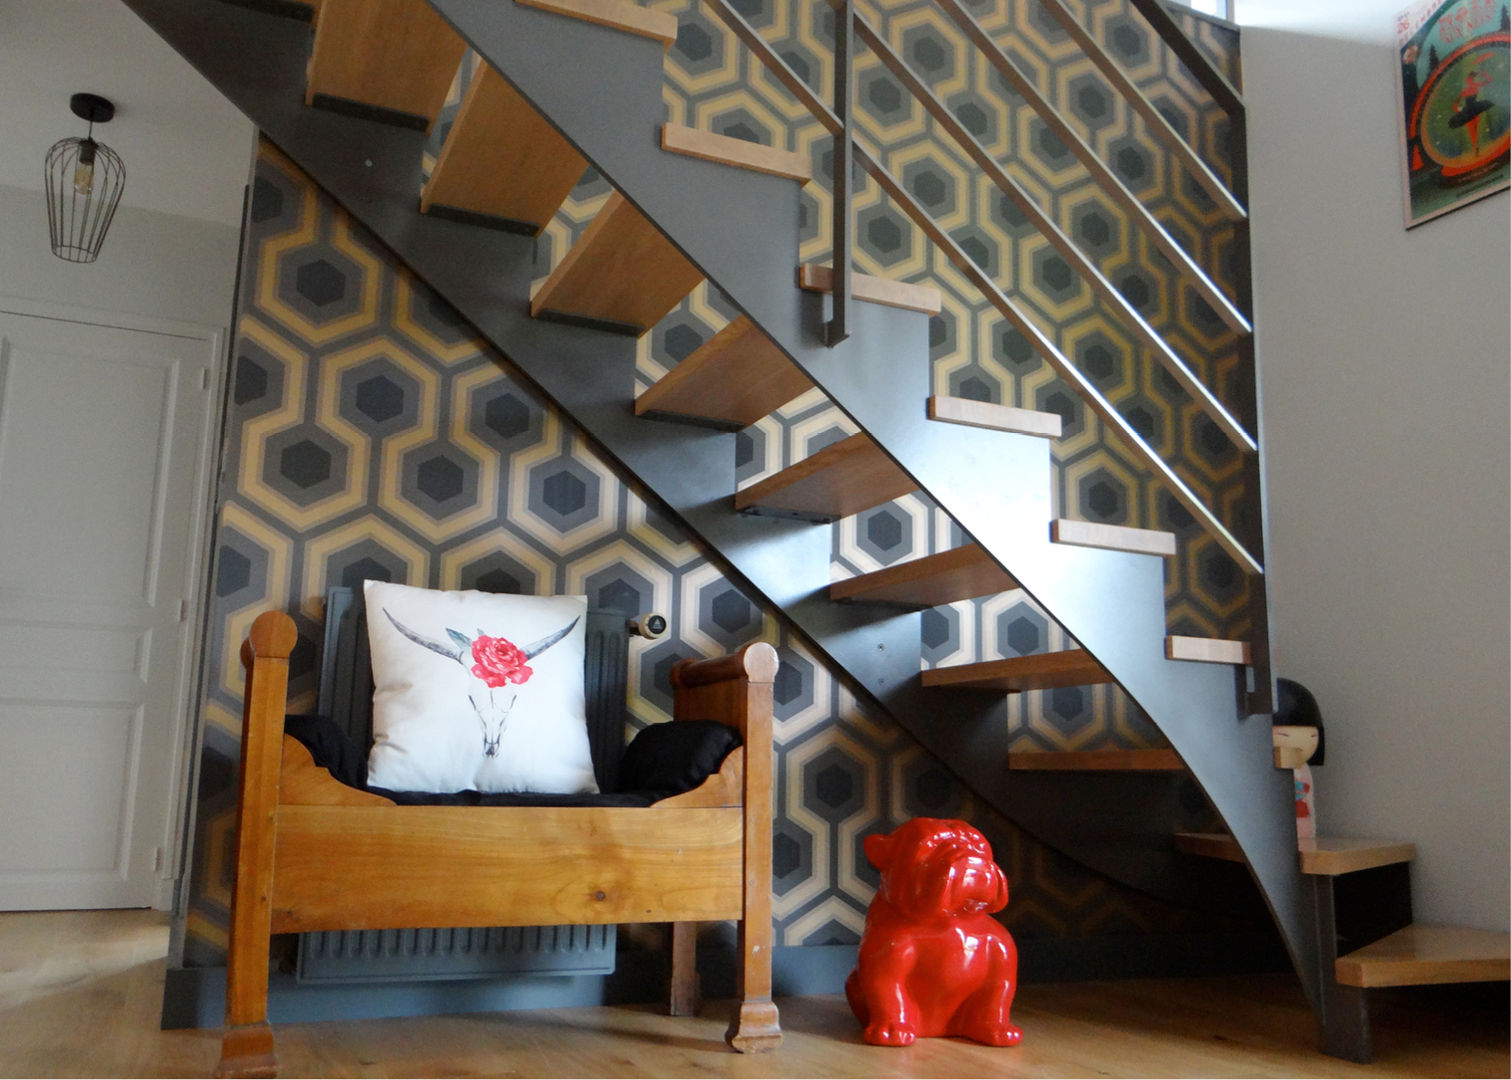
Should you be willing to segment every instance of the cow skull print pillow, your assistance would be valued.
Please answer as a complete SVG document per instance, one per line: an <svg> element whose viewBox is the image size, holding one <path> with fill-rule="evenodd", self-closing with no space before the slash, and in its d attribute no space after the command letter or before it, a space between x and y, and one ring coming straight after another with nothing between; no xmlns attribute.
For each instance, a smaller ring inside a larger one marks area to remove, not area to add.
<svg viewBox="0 0 1511 1080"><path fill-rule="evenodd" d="M593 793L597 791L587 731L584 688L585 596L546 597L423 589L368 580L363 584L375 687L373 714L374 743L369 756L368 785L389 790L441 793L472 789L484 792Z"/></svg>

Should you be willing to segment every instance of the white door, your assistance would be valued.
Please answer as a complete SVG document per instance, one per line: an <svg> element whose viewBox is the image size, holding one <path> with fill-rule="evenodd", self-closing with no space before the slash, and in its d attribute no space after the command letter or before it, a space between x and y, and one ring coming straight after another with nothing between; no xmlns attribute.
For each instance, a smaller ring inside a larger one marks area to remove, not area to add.
<svg viewBox="0 0 1511 1080"><path fill-rule="evenodd" d="M175 809L189 664L193 580L198 562L210 421L210 368L215 340L0 311L0 910L146 906L159 903Z"/></svg>

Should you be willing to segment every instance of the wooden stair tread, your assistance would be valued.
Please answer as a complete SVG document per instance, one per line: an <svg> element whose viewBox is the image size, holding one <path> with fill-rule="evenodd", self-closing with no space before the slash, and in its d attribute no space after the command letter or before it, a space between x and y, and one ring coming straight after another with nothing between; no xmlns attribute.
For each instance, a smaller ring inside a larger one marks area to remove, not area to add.
<svg viewBox="0 0 1511 1080"><path fill-rule="evenodd" d="M675 41L678 29L676 15L646 8L626 0L517 0L523 5L575 18L595 24L661 41L665 50Z"/></svg>
<svg viewBox="0 0 1511 1080"><path fill-rule="evenodd" d="M1299 844L1300 868L1303 873L1320 876L1335 876L1361 870L1410 861L1416 857L1416 849L1413 843L1364 839L1319 837ZM1231 835L1223 833L1175 833L1175 848L1186 853L1238 862L1243 861L1240 849Z"/></svg>
<svg viewBox="0 0 1511 1080"><path fill-rule="evenodd" d="M1063 430L1063 420L1058 414L1037 411L944 395L935 395L928 399L928 417L933 420L1028 435L1059 439Z"/></svg>
<svg viewBox="0 0 1511 1080"><path fill-rule="evenodd" d="M635 400L636 415L664 415L733 428L748 426L810 389L813 384L762 331L745 316L739 316L697 349Z"/></svg>
<svg viewBox="0 0 1511 1080"><path fill-rule="evenodd" d="M939 290L929 286L900 282L855 272L852 276L852 294L855 299L934 315L942 311L942 295ZM798 284L801 289L817 292L833 292L833 270L831 266L815 264L804 264L798 268Z"/></svg>
<svg viewBox="0 0 1511 1080"><path fill-rule="evenodd" d="M1176 538L1174 533L1067 519L1059 519L1051 522L1051 540L1056 543L1150 555L1168 556L1176 554Z"/></svg>
<svg viewBox="0 0 1511 1080"><path fill-rule="evenodd" d="M1248 642L1243 641L1176 635L1166 637L1166 659L1174 660L1239 665L1249 665L1251 658L1251 650Z"/></svg>
<svg viewBox="0 0 1511 1080"><path fill-rule="evenodd" d="M1164 748L1146 748L1064 752L1034 752L1012 753L1008 754L1008 769L1013 770L1058 771L1120 771L1153 772L1184 771L1184 765L1175 750Z"/></svg>
<svg viewBox="0 0 1511 1080"><path fill-rule="evenodd" d="M958 688L1013 692L1107 683L1112 681L1111 675L1084 650L1078 649L929 669L921 673L924 687L945 686Z"/></svg>
<svg viewBox="0 0 1511 1080"><path fill-rule="evenodd" d="M428 130L444 104L465 52L465 41L423 0L366 0L362 3L323 4L319 13L308 71L306 105L325 99L354 103L392 115L390 119L410 118L412 126Z"/></svg>
<svg viewBox="0 0 1511 1080"><path fill-rule="evenodd" d="M898 604L918 608L926 608L1019 588L1017 584L979 545L971 544L900 563L833 583L830 587L830 600Z"/></svg>
<svg viewBox="0 0 1511 1080"><path fill-rule="evenodd" d="M735 509L779 514L816 520L834 520L886 503L916 490L916 485L866 434L856 434L828 446L789 467L736 493Z"/></svg>
<svg viewBox="0 0 1511 1080"><path fill-rule="evenodd" d="M650 329L702 281L702 273L652 224L616 190L557 267L531 298L531 316L547 315L603 324L641 334Z"/></svg>
<svg viewBox="0 0 1511 1080"><path fill-rule="evenodd" d="M662 128L661 145L664 150L713 162L778 176L806 183L812 179L811 163L806 156L745 140L667 122Z"/></svg>
<svg viewBox="0 0 1511 1080"><path fill-rule="evenodd" d="M483 67L471 81L421 197L422 213L440 208L528 225L534 233L547 223L587 169L587 163L561 135L492 68Z"/></svg>
<svg viewBox="0 0 1511 1080"><path fill-rule="evenodd" d="M1334 965L1338 983L1362 988L1506 980L1511 977L1511 933L1451 926L1414 924L1337 959Z"/></svg>

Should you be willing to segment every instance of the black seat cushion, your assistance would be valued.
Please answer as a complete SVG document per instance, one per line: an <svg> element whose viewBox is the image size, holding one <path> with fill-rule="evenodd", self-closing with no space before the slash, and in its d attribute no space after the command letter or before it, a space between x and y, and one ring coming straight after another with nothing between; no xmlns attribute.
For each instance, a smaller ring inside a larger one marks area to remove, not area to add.
<svg viewBox="0 0 1511 1080"><path fill-rule="evenodd" d="M285 717L285 731L308 749L316 765L327 769L340 783L387 798L401 805L608 807L642 807L697 787L718 770L727 754L742 742L733 729L714 720L680 721L651 725L637 734L625 751L621 764L619 792L592 794L488 793L465 791L444 794L392 791L366 786L366 754L334 721L322 715L292 715Z"/></svg>

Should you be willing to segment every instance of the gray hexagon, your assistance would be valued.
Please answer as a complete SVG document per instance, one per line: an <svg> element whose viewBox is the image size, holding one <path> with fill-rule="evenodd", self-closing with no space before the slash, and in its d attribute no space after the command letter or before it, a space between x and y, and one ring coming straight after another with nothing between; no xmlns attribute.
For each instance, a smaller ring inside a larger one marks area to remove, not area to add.
<svg viewBox="0 0 1511 1080"><path fill-rule="evenodd" d="M726 581L716 580L700 589L698 599L699 606L698 629L718 643L726 650L733 651L758 638L762 630L763 616L762 610Z"/></svg>
<svg viewBox="0 0 1511 1080"><path fill-rule="evenodd" d="M1071 111L1091 129L1097 130L1112 122L1116 115L1114 98L1100 78L1089 73L1072 79L1067 89Z"/></svg>
<svg viewBox="0 0 1511 1080"><path fill-rule="evenodd" d="M1101 332L1097 331L1083 337L1077 344L1076 359L1079 367L1100 390L1106 391L1122 382L1129 360L1124 348Z"/></svg>
<svg viewBox="0 0 1511 1080"><path fill-rule="evenodd" d="M735 439L736 461L736 482L741 483L763 471L765 463L766 434L760 427L752 426L739 432Z"/></svg>
<svg viewBox="0 0 1511 1080"><path fill-rule="evenodd" d="M233 378L232 398L238 417L246 421L278 408L282 401L285 369L283 362L246 336L238 340L236 365Z"/></svg>
<svg viewBox="0 0 1511 1080"><path fill-rule="evenodd" d="M617 612L630 616L637 616L651 611L654 595L653 584L637 571L622 561L618 561L596 571L587 578L583 587L591 609Z"/></svg>
<svg viewBox="0 0 1511 1080"><path fill-rule="evenodd" d="M999 379L979 366L974 364L950 373L949 386L951 396L989 403L1001 403L1002 387Z"/></svg>
<svg viewBox="0 0 1511 1080"><path fill-rule="evenodd" d="M1097 468L1080 478L1077 488L1077 505L1081 514L1093 521L1116 524L1125 522L1128 518L1129 493L1123 481L1105 468Z"/></svg>
<svg viewBox="0 0 1511 1080"><path fill-rule="evenodd" d="M1065 259L1051 247L1045 245L1034 252L1032 258L1033 277L1035 285L1058 304L1074 300L1082 291L1082 283Z"/></svg>
<svg viewBox="0 0 1511 1080"><path fill-rule="evenodd" d="M405 560L384 548L377 540L365 539L326 557L325 581L360 590L363 580L405 582L407 564Z"/></svg>
<svg viewBox="0 0 1511 1080"><path fill-rule="evenodd" d="M938 663L958 650L960 646L960 616L955 607L946 606L924 610L921 617L921 641L924 660L931 664Z"/></svg>
<svg viewBox="0 0 1511 1080"><path fill-rule="evenodd" d="M904 166L901 178L904 187L936 218L944 217L953 213L957 204L956 182L952 174L926 158L913 161Z"/></svg>
<svg viewBox="0 0 1511 1080"><path fill-rule="evenodd" d="M215 593L217 600L229 609L238 608L264 596L268 561L268 555L265 549L232 526L223 524L219 531L219 550L216 564Z"/></svg>
<svg viewBox="0 0 1511 1080"><path fill-rule="evenodd" d="M1047 647L1049 636L1049 624L1046 618L1027 604L1017 604L998 615L996 629L998 649L1004 656L1026 656L1043 652Z"/></svg>
<svg viewBox="0 0 1511 1080"><path fill-rule="evenodd" d="M470 403L471 410L470 431L491 448L507 455L537 443L541 438L545 415L544 411L532 396L525 393L505 379L473 394Z"/></svg>
<svg viewBox="0 0 1511 1080"><path fill-rule="evenodd" d="M724 41L722 35L717 32L700 13L695 10L682 14L674 46L683 66L690 75L702 75L718 70L723 62Z"/></svg>
<svg viewBox="0 0 1511 1080"><path fill-rule="evenodd" d="M1020 374L1037 363L1038 358L1030 341L1015 327L1005 322L1000 325L995 337L996 358Z"/></svg>
<svg viewBox="0 0 1511 1080"><path fill-rule="evenodd" d="M528 504L531 511L560 531L565 532L596 519L600 514L601 484L598 475L571 456L562 455L536 466L530 471Z"/></svg>
<svg viewBox="0 0 1511 1080"><path fill-rule="evenodd" d="M803 768L804 805L831 823L838 823L855 814L864 804L866 796L866 773L861 764L837 746L831 746L806 763Z"/></svg>
<svg viewBox="0 0 1511 1080"><path fill-rule="evenodd" d="M361 309L364 289L364 270L358 263L327 242L295 248L280 261L277 293L280 299L313 323L322 325L353 315Z"/></svg>
<svg viewBox="0 0 1511 1080"><path fill-rule="evenodd" d="M968 225L956 229L951 235L967 256L990 277L995 279L999 273L999 249L995 241L986 231L975 225Z"/></svg>
<svg viewBox="0 0 1511 1080"><path fill-rule="evenodd" d="M786 817L777 817L773 824L773 891L778 896L783 896L794 888L807 882L813 873L813 839L806 831Z"/></svg>
<svg viewBox="0 0 1511 1080"><path fill-rule="evenodd" d="M791 718L814 704L814 671L809 661L791 649L785 646L778 649L780 663L773 687L775 717L783 720Z"/></svg>
<svg viewBox="0 0 1511 1080"><path fill-rule="evenodd" d="M999 138L997 110L985 103L979 95L970 90L952 95L947 102L949 110L966 130L984 145L991 146Z"/></svg>
<svg viewBox="0 0 1511 1080"><path fill-rule="evenodd" d="M438 521L474 507L478 499L479 466L477 462L460 448L447 442L434 441L409 450L402 458L401 492L404 499Z"/></svg>
<svg viewBox="0 0 1511 1080"><path fill-rule="evenodd" d="M417 380L391 359L381 355L343 372L340 382L338 412L344 419L366 433L382 437L414 426L418 421L420 390Z"/></svg>
<svg viewBox="0 0 1511 1080"><path fill-rule="evenodd" d="M883 266L892 266L910 259L912 251L912 232L907 223L888 205L878 204L862 209L856 216L856 234L865 250Z"/></svg>
<svg viewBox="0 0 1511 1080"><path fill-rule="evenodd" d="M913 531L907 513L897 505L889 503L857 514L856 531L857 547L885 565L906 557L913 552L912 541Z"/></svg>
<svg viewBox="0 0 1511 1080"><path fill-rule="evenodd" d="M265 445L263 479L266 484L301 507L307 507L341 491L345 488L348 457L346 446L312 424L292 428L269 437Z"/></svg>
<svg viewBox="0 0 1511 1080"><path fill-rule="evenodd" d="M1059 380L1037 389L1035 393L1035 407L1038 411L1049 412L1059 415L1062 421L1062 439L1069 439L1079 434L1083 430L1085 411L1078 397L1066 388Z"/></svg>
<svg viewBox="0 0 1511 1080"><path fill-rule="evenodd" d="M491 553L463 566L460 573L460 588L487 592L534 595L542 586L549 586L551 582L541 582L533 571L506 553L501 551Z"/></svg>
<svg viewBox="0 0 1511 1080"><path fill-rule="evenodd" d="M963 791L953 776L933 757L926 755L919 755L910 761L902 778L905 810L911 816L958 818L963 805Z"/></svg>

